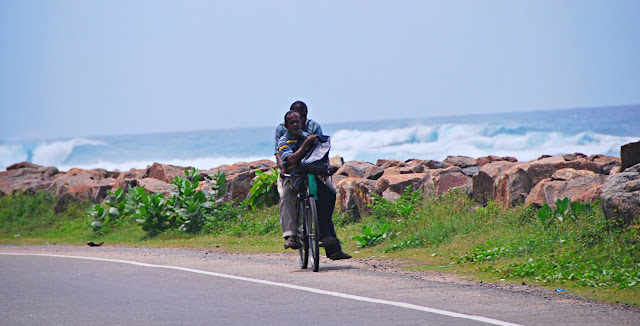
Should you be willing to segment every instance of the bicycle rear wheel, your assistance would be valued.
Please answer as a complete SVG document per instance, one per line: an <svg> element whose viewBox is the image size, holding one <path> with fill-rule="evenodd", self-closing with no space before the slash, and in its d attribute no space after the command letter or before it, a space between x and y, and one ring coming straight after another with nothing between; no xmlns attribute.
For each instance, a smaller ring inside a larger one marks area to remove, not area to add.
<svg viewBox="0 0 640 326"><path fill-rule="evenodd" d="M299 251L300 265L301 269L305 269L308 267L309 253L309 247L307 231L308 230L307 223L306 213L303 200L298 199L297 202L298 233L299 238L302 244L298 251Z"/></svg>
<svg viewBox="0 0 640 326"><path fill-rule="evenodd" d="M314 272L318 272L319 268L319 233L318 218L316 206L314 197L310 196L308 199L308 204L306 212L308 243L309 251L311 254L312 266Z"/></svg>

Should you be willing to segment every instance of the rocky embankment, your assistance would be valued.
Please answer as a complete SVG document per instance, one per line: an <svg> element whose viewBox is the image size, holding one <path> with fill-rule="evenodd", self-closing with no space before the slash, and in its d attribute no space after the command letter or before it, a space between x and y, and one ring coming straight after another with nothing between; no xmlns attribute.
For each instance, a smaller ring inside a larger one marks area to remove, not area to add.
<svg viewBox="0 0 640 326"><path fill-rule="evenodd" d="M515 158L492 156L474 158L463 156L449 156L443 161L412 159L405 161L381 159L374 163L360 161L345 161L337 156L331 159L334 183L338 192L337 204L342 211L358 217L370 209L366 205L372 202L374 194L393 201L398 198L406 187L411 186L413 190L421 189L428 194L442 194L458 188L480 204L492 201L508 206L523 204L541 206L546 203L553 207L556 200L568 197L573 201L600 201L607 217L623 220L629 224L640 215L640 141L622 146L620 158L603 155L566 154L561 156L544 156L528 162L518 162ZM102 201L109 190L142 186L149 192L168 194L174 187L169 180L184 175L184 171L192 168L155 163L145 169L135 169L125 172L97 169L85 170L76 168L61 173L56 167L46 167L26 162L10 165L0 175L0 197L18 191L34 192L41 190L51 191L58 199L56 210L63 210L70 201L81 200ZM265 172L274 168L276 164L268 159L252 162L242 162L199 171L205 178L200 184L201 189L210 189L212 184L209 176L215 176L219 170L227 174L228 190L226 198L240 200L246 198L257 169Z"/></svg>

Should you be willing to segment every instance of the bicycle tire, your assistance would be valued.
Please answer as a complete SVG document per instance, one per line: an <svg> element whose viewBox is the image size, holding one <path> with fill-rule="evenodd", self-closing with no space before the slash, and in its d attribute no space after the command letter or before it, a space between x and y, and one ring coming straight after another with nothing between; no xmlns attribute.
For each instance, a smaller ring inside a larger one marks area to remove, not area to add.
<svg viewBox="0 0 640 326"><path fill-rule="evenodd" d="M300 261L299 260L301 269L305 269L308 267L309 255L309 247L307 231L308 230L307 223L305 207L304 202L298 198L297 202L298 234L300 241L301 239L302 246L298 249Z"/></svg>
<svg viewBox="0 0 640 326"><path fill-rule="evenodd" d="M317 210L315 200L312 196L309 196L307 209L306 216L308 222L307 225L308 229L307 229L309 251L311 254L312 265L314 273L319 271L319 229Z"/></svg>

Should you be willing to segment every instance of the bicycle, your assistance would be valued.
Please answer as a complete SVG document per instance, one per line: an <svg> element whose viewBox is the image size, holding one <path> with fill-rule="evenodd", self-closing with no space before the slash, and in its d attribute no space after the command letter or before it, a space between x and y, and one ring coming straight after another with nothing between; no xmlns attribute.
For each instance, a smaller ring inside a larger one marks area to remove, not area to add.
<svg viewBox="0 0 640 326"><path fill-rule="evenodd" d="M299 249L300 265L302 270L308 267L310 255L313 272L319 272L319 244L320 240L318 216L315 199L317 196L317 186L314 174L301 174L299 175L293 175L290 177L298 177L304 181L298 192L296 205L298 222L298 236L302 243Z"/></svg>

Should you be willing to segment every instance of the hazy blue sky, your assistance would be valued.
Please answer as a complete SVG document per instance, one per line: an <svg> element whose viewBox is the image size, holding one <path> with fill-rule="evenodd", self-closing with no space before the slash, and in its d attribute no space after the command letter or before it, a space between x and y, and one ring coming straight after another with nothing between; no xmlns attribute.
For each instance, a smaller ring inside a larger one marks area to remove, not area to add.
<svg viewBox="0 0 640 326"><path fill-rule="evenodd" d="M62 1L26 1L0 0L0 142L28 138L104 135L276 125L294 100L303 99L310 106L310 117L320 122L352 121L601 106L640 103L640 1L474 1Z"/></svg>

